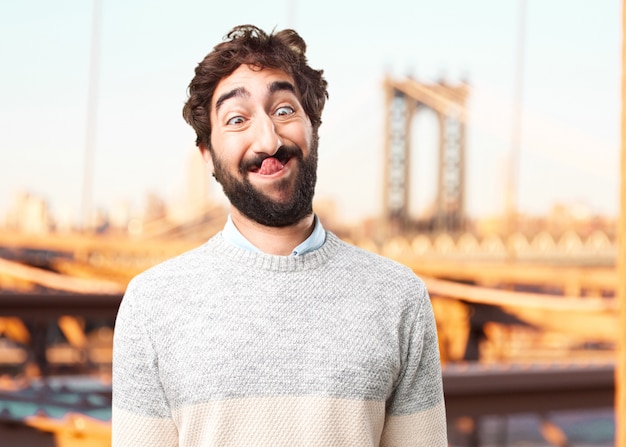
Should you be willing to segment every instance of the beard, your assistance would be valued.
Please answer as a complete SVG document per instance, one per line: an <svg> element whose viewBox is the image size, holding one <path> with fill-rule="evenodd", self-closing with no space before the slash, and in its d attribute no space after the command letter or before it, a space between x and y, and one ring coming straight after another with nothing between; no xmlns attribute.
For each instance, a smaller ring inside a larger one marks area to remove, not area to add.
<svg viewBox="0 0 626 447"><path fill-rule="evenodd" d="M212 154L214 167L214 176L221 185L225 194L233 206L246 217L262 225L272 227L284 227L293 225L312 213L312 204L316 182L318 137L314 136L311 142L311 149L306 159L298 146L282 146L272 157L282 160L289 158L298 162L299 168L293 182L288 179L281 179L276 187L287 196L284 200L275 200L253 186L248 179L250 166L260 166L265 156L258 157L253 160L243 160L239 169L240 179L229 173L218 158Z"/></svg>

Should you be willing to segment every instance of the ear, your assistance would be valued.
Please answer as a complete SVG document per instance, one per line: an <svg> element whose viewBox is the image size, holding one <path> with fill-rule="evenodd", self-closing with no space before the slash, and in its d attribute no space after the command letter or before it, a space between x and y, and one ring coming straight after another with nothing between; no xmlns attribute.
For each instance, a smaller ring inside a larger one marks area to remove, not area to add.
<svg viewBox="0 0 626 447"><path fill-rule="evenodd" d="M201 143L198 147L205 162L208 168L211 172L214 172L214 167L211 152L205 143Z"/></svg>

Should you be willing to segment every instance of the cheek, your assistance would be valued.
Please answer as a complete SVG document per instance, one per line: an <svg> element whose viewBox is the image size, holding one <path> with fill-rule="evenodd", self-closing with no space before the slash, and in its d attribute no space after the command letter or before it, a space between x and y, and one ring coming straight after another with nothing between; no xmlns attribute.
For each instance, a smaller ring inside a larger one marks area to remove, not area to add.
<svg viewBox="0 0 626 447"><path fill-rule="evenodd" d="M216 135L210 139L212 144L214 154L227 164L241 158L246 151L247 145L245 137L240 133L225 133L227 134Z"/></svg>

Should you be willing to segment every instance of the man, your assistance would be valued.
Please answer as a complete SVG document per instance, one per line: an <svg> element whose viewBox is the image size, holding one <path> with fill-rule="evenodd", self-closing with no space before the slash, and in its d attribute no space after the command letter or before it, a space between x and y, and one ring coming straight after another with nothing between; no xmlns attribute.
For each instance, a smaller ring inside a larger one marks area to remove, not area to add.
<svg viewBox="0 0 626 447"><path fill-rule="evenodd" d="M308 67L303 39L292 29L269 35L252 25L234 28L196 68L183 114L197 134L197 146L232 205L224 230L199 247L150 269L132 280L119 309L114 342L112 435L114 447L185 446L415 446L434 447L447 446L445 414L436 330L429 298L424 284L409 269L397 263L349 245L325 230L312 210L317 161L318 131L328 90L322 72Z"/></svg>

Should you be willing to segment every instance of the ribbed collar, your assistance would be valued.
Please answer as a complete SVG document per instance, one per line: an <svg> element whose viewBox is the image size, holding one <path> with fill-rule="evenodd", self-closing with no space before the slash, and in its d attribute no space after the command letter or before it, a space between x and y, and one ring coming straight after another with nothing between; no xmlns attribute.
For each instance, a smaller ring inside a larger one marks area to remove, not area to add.
<svg viewBox="0 0 626 447"><path fill-rule="evenodd" d="M325 231L325 242L318 249L299 256L285 256L273 255L260 252L247 250L232 244L224 238L223 231L217 234L206 242L201 249L205 249L219 256L223 256L225 260L230 260L242 265L252 268L270 271L283 272L309 270L317 268L321 265L326 263L337 251L342 243L340 239L331 232Z"/></svg>

